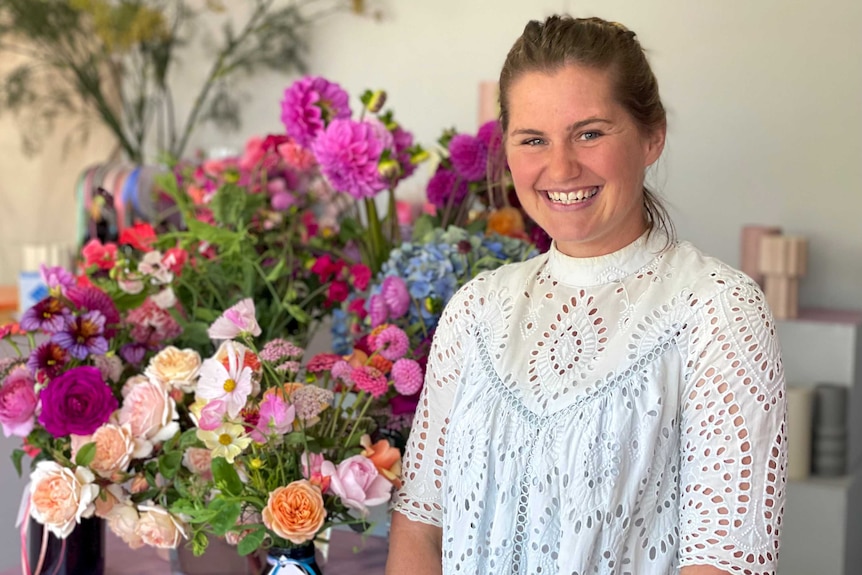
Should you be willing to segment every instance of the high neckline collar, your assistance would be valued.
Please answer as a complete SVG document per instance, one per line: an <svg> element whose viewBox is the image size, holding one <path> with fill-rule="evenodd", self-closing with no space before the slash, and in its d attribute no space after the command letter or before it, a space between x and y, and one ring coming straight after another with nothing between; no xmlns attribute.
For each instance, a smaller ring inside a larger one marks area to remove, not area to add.
<svg viewBox="0 0 862 575"><path fill-rule="evenodd" d="M618 281L642 269L660 254L667 242L667 235L657 230L650 234L646 232L630 244L614 252L602 256L581 258L569 256L559 251L554 241L549 251L549 270L552 278L564 284L587 287Z"/></svg>

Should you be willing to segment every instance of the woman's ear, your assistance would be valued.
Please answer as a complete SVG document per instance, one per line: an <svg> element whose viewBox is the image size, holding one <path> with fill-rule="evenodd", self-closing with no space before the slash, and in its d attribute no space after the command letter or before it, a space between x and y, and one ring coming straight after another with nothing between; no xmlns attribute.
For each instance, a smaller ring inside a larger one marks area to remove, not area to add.
<svg viewBox="0 0 862 575"><path fill-rule="evenodd" d="M653 130L644 138L645 168L648 167L658 160L664 148L666 135L666 124L662 123L661 125Z"/></svg>

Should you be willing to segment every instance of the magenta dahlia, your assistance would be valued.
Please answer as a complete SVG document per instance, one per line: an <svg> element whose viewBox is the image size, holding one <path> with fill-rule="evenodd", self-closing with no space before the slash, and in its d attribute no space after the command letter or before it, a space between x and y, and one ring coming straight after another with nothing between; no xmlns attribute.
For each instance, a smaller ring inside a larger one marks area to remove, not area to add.
<svg viewBox="0 0 862 575"><path fill-rule="evenodd" d="M486 175L488 155L488 149L484 142L477 137L465 134L458 134L451 139L449 146L450 159L455 170L469 182L482 181Z"/></svg>
<svg viewBox="0 0 862 575"><path fill-rule="evenodd" d="M282 112L281 119L289 136L302 146L309 146L332 120L350 118L349 96L342 87L321 77L306 76L293 84L285 92L282 102Z"/></svg>

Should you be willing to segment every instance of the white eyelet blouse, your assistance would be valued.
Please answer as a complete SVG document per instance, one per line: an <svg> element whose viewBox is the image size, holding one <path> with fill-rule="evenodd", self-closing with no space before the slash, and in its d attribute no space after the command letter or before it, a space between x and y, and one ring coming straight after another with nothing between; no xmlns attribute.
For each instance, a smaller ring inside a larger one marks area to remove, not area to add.
<svg viewBox="0 0 862 575"><path fill-rule="evenodd" d="M775 574L785 487L786 455L784 377L774 323L760 290L750 278L682 241L663 251L665 237L655 233L611 254L595 258L571 258L553 248L547 254L480 275L459 291L447 306L435 336L424 389L405 456L403 488L395 495L393 508L410 519L443 527L443 573L478 575L527 574L601 574L664 575L678 572L680 566L706 564L737 574Z"/></svg>

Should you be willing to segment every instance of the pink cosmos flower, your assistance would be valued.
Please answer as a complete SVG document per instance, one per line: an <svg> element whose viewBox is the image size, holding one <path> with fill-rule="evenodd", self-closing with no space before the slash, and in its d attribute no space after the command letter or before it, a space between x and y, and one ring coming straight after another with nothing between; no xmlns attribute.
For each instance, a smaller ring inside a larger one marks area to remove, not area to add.
<svg viewBox="0 0 862 575"><path fill-rule="evenodd" d="M337 467L327 460L321 463L321 473L325 476L329 476L331 481L329 490L340 498L345 506L356 511L364 518L368 516L368 507L380 505L389 501L392 485L385 477L380 474L371 460L361 455L355 455L341 462Z"/></svg>
<svg viewBox="0 0 862 575"><path fill-rule="evenodd" d="M208 334L211 339L220 340L228 340L233 339L243 334L249 334L253 336L257 336L263 333L255 318L255 308L253 300L250 297L242 300L224 312L209 328Z"/></svg>
<svg viewBox="0 0 862 575"><path fill-rule="evenodd" d="M286 403L283 398L276 394L267 394L260 405L259 412L259 419L256 427L250 434L253 440L259 443L266 443L269 436L276 435L283 435L292 429L292 425L295 418L296 409L294 405Z"/></svg>
<svg viewBox="0 0 862 575"><path fill-rule="evenodd" d="M424 375L421 366L415 361L411 359L403 358L394 362L391 372L391 376L396 390L400 395L413 395L419 391L423 385Z"/></svg>
<svg viewBox="0 0 862 575"><path fill-rule="evenodd" d="M347 193L357 199L374 197L378 193L387 188L388 184L378 171L378 165L386 144L380 139L378 126L368 122L359 122L348 119L336 119L318 137L312 145L312 150L317 158L322 172L334 189Z"/></svg>
<svg viewBox="0 0 862 575"><path fill-rule="evenodd" d="M371 337L369 343L372 350L378 352L381 356L390 361L394 361L403 357L409 350L409 339L405 332L400 328L394 325L390 325L378 334Z"/></svg>
<svg viewBox="0 0 862 575"><path fill-rule="evenodd" d="M13 435L20 437L27 437L34 427L37 398L34 387L35 383L28 369L21 366L12 370L0 387L0 425L2 425L4 436L9 437Z"/></svg>
<svg viewBox="0 0 862 575"><path fill-rule="evenodd" d="M307 76L297 81L286 90L282 102L282 112L281 119L289 136L302 146L309 146L332 120L350 117L349 97L346 91L339 85L320 77Z"/></svg>
<svg viewBox="0 0 862 575"><path fill-rule="evenodd" d="M243 365L244 354L243 350L230 341L225 341L220 350L225 352L227 360L227 366L222 362L213 358L206 359L201 367L196 396L209 400L221 400L225 402L227 412L231 418L236 418L245 405L253 389L252 378L253 373L251 368Z"/></svg>

